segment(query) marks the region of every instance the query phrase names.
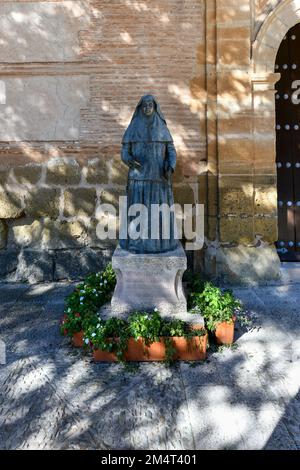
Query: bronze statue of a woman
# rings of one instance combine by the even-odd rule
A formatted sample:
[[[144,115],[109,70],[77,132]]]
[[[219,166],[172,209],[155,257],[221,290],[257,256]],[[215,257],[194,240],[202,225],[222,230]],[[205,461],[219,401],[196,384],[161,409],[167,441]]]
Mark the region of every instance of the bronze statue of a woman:
[[[133,115],[131,122],[124,135],[122,143],[122,160],[129,168],[127,190],[127,206],[129,211],[131,205],[142,204],[148,209],[148,237],[140,237],[136,239],[129,237],[120,240],[120,247],[132,253],[159,253],[172,251],[178,248],[179,242],[176,236],[176,226],[175,215],[173,211],[169,211],[168,220],[165,220],[166,216],[160,214],[160,227],[157,236],[153,237],[151,230],[151,218],[158,206],[165,205],[170,208],[174,203],[172,190],[171,177],[176,165],[176,152],[171,135],[167,127],[166,121],[154,96],[146,94],[139,102]],[[169,227],[169,236],[165,237],[161,225],[166,222]],[[134,217],[127,213],[128,228]]]

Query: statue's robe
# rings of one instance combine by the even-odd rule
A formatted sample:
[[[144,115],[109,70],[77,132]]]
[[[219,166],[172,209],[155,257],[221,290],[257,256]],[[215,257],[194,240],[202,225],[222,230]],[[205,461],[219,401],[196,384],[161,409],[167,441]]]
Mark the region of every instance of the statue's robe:
[[[170,175],[175,171],[176,163],[176,152],[171,135],[157,100],[151,95],[142,97],[136,108],[131,121],[124,135],[122,142],[122,160],[129,168],[127,190],[127,200],[128,212],[134,204],[141,204],[147,208],[147,220],[145,224],[145,213],[142,214],[142,222],[139,227],[136,221],[137,217],[127,212],[127,223],[129,234],[126,238],[120,239],[120,247],[134,253],[161,253],[175,250],[180,244],[177,236],[176,217],[174,209],[174,202]],[[151,116],[147,116],[142,112],[143,100],[153,100],[154,111]],[[159,207],[167,209],[163,214],[159,211]],[[132,233],[131,229],[135,221],[135,228]],[[135,236],[138,231],[142,234],[138,237]],[[155,219],[157,224],[152,224]]]

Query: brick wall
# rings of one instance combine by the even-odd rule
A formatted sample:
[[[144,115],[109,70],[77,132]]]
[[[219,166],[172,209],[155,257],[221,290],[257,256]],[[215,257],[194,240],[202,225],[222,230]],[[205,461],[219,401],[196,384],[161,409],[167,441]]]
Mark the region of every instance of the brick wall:
[[[140,96],[146,93],[155,94],[167,119],[178,153],[178,168],[174,178],[175,202],[185,203],[200,202],[205,204],[205,248],[189,257],[191,265],[206,276],[232,283],[264,281],[278,276],[279,262],[274,246],[277,236],[277,217],[274,118],[274,86],[272,37],[276,38],[277,49],[284,31],[284,5],[289,3],[288,18],[293,21],[293,2],[285,0],[58,0],[49,2],[45,0],[0,2],[0,279],[26,281],[73,279],[99,268],[109,259],[115,246],[114,242],[104,243],[96,238],[96,226],[99,221],[99,205],[103,202],[115,202],[125,189],[127,170],[120,160],[121,139]],[[273,11],[276,24],[270,34],[267,27],[272,20]],[[264,56],[268,56],[271,67],[264,62]]]
[[[206,12],[204,0],[155,0],[150,2],[127,0],[48,1],[8,1],[0,5],[1,23],[0,79],[5,95],[0,105],[1,116],[0,147],[0,279],[26,281],[56,280],[80,277],[90,270],[97,270],[110,256],[116,243],[104,243],[96,238],[97,208],[103,202],[113,202],[124,192],[127,170],[120,161],[120,145],[122,136],[140,96],[149,92],[156,95],[166,117],[178,151],[178,170],[175,177],[174,193],[178,202],[192,202],[199,199],[198,182],[206,161],[206,107],[205,24]]]

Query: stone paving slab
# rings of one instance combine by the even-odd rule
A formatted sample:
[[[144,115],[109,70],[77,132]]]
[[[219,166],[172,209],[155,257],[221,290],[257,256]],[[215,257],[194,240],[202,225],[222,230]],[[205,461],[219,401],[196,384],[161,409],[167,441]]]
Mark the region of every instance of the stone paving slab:
[[[11,301],[15,301],[19,298],[24,295],[24,293],[30,289],[30,286],[26,284],[12,284],[0,283],[0,305]]]
[[[0,449],[241,449],[300,449],[300,293],[290,285],[234,290],[255,320],[253,329],[249,331],[239,325],[236,332],[238,349],[210,353],[207,361],[193,367],[186,362],[169,369],[163,364],[143,364],[134,372],[127,371],[119,364],[94,364],[88,354],[70,347],[68,339],[60,336],[58,328],[64,305],[64,298],[75,285],[64,283],[31,286],[17,285],[0,285],[0,339],[6,343],[7,363],[0,366]]]
[[[65,283],[61,282],[62,283],[45,283],[31,286],[31,288],[26,290],[22,296],[22,302],[35,303],[45,304],[47,302],[55,303],[56,301],[61,302],[63,301],[64,297],[71,293],[74,288],[74,283],[66,282]]]

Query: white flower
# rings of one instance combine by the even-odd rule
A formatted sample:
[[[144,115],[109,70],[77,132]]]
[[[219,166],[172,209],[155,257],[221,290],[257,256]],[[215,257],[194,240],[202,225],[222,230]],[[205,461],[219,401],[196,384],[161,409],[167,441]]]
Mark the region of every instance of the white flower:
[[[96,335],[96,333],[92,333],[92,335],[90,336],[95,337]]]
[[[107,280],[104,280],[104,284],[107,284]]]
[[[95,327],[100,328],[100,324],[96,324],[98,325]]]
[[[89,339],[87,337],[85,340],[85,344],[89,344]]]
[[[83,295],[81,298],[80,296],[80,301],[81,303],[84,299]]]
[[[68,308],[68,313],[72,312],[71,311],[71,308]]]
[[[98,297],[98,294],[95,294],[96,297]]]
[[[154,312],[158,312],[158,310],[155,306],[154,311]]]
[[[103,285],[103,283],[100,283],[101,288]]]

